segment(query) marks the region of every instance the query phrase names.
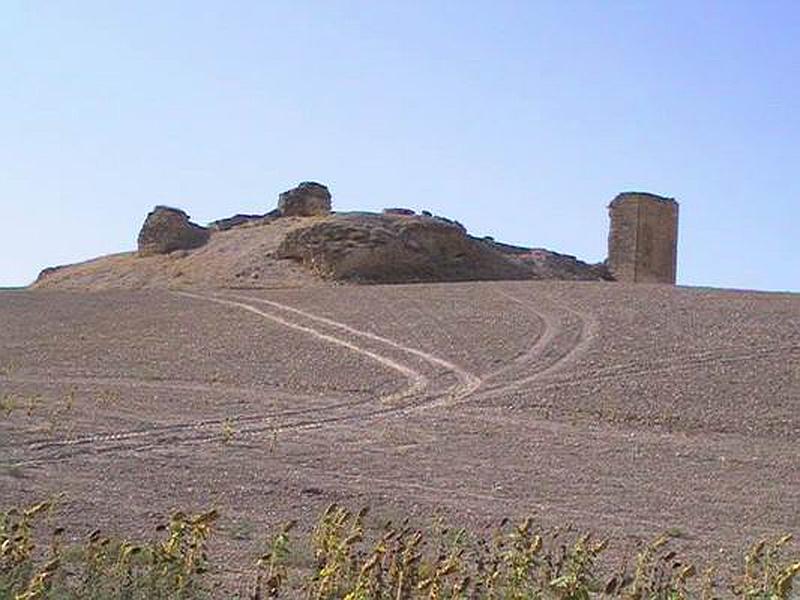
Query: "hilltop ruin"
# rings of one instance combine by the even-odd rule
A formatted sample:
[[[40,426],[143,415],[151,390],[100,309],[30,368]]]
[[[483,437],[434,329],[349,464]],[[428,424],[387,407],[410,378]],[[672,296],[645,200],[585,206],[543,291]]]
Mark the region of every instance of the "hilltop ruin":
[[[677,202],[649,194],[627,193],[615,198],[610,207],[609,261],[590,265],[572,256],[538,248],[520,247],[470,235],[461,223],[429,212],[393,207],[378,213],[332,211],[331,191],[320,183],[307,181],[279,195],[277,208],[260,215],[239,214],[203,225],[195,224],[181,209],[159,206],[149,213],[139,233],[137,252],[112,255],[69,266],[44,269],[34,287],[74,287],[78,288],[249,287],[302,286],[325,280],[365,283],[398,283],[488,280],[527,280],[546,279],[674,283],[677,230]]]
[[[647,193],[635,192],[627,192],[618,195],[609,205],[610,222],[608,248],[608,265],[611,273],[616,280],[631,282],[675,284],[677,263],[678,215],[678,203],[673,199]]]

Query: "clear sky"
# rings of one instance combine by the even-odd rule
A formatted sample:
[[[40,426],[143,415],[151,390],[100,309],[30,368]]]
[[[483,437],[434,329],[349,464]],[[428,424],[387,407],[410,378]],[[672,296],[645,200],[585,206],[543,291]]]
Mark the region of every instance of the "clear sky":
[[[462,221],[474,234],[574,254],[589,262],[606,257],[607,204],[619,191],[642,190],[677,198],[681,205],[679,284],[800,291],[800,3],[795,0],[543,1],[318,1],[83,1],[2,0],[0,8],[0,285],[27,285],[41,268],[135,248],[136,232],[154,204],[178,205],[200,223],[240,212],[265,212],[275,206],[278,193],[306,179],[329,185],[336,209],[377,210],[391,205],[425,209]]]

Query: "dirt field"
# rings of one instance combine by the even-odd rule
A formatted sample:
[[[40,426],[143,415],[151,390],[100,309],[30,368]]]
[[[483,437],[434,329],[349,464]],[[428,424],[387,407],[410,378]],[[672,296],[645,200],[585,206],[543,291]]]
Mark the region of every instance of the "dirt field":
[[[373,506],[379,516],[409,514],[424,521],[438,509],[453,521],[484,528],[504,516],[534,515],[547,526],[572,521],[613,537],[622,549],[636,537],[650,537],[668,528],[680,533],[689,552],[731,556],[757,537],[800,530],[800,296],[606,283],[512,282],[491,283],[191,292],[108,292],[0,291],[0,396],[6,405],[0,417],[0,487],[3,507],[65,492],[64,514],[72,536],[100,526],[112,532],[139,534],[178,506],[190,511],[218,505],[223,514],[219,552],[249,561],[260,548],[268,527],[297,517],[305,527],[331,501]]]

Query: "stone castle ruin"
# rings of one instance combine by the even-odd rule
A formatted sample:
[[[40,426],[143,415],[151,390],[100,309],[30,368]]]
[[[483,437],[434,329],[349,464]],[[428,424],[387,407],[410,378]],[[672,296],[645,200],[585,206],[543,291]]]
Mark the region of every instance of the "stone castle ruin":
[[[279,195],[277,207],[263,214],[238,214],[203,225],[192,222],[184,210],[158,205],[148,214],[138,236],[138,253],[102,257],[81,264],[43,270],[36,286],[153,287],[199,285],[230,287],[263,287],[325,279],[366,283],[399,283],[498,280],[567,280],[640,282],[675,284],[678,205],[674,200],[647,193],[621,193],[611,203],[608,260],[590,265],[573,256],[541,248],[517,246],[471,235],[458,221],[411,208],[386,208],[381,213],[332,211],[332,195],[325,185],[308,180]]]
[[[678,207],[676,200],[644,192],[627,192],[618,195],[609,205],[610,226],[608,240],[608,259],[604,265],[585,265],[572,257],[544,251],[499,244],[492,240],[472,238],[459,223],[424,212],[421,216],[406,208],[391,208],[372,216],[362,213],[333,215],[329,188],[316,182],[304,182],[279,195],[278,208],[264,215],[239,215],[213,222],[206,228],[193,223],[183,211],[159,205],[149,214],[139,235],[139,256],[169,253],[177,249],[188,250],[204,245],[213,233],[251,224],[267,224],[283,217],[336,217],[322,221],[314,220],[288,233],[274,253],[274,257],[326,264],[334,277],[382,281],[403,281],[426,277],[428,271],[436,271],[432,264],[451,262],[445,275],[429,274],[431,280],[549,278],[610,279],[626,282],[675,284]]]
[[[657,283],[675,284],[676,278],[678,226],[678,204],[675,200],[648,193],[628,192],[618,195],[609,205],[610,226],[608,241],[608,267],[615,280],[626,282]]]
[[[275,253],[279,258],[337,262],[337,268],[330,268],[332,273],[341,275],[354,269],[360,278],[383,280],[414,280],[415,271],[430,270],[430,258],[443,259],[450,251],[460,257],[476,254],[476,242],[483,258],[498,252],[507,260],[472,260],[465,274],[456,277],[470,278],[469,271],[475,278],[530,278],[532,264],[538,255],[535,251],[471,238],[459,223],[428,214],[419,216],[412,209],[391,208],[369,218],[364,213],[351,217],[343,215],[331,222],[313,223],[309,226],[289,233]],[[576,265],[554,253],[546,255],[551,270],[536,264],[537,277],[607,279],[629,282],[675,284],[676,278],[678,204],[675,200],[644,192],[627,192],[618,195],[609,205],[610,226],[608,240],[608,259],[606,264],[575,270]],[[278,208],[264,215],[239,215],[213,222],[206,228],[191,222],[184,211],[158,205],[148,216],[139,236],[139,255],[165,254],[178,249],[192,249],[205,244],[213,231],[223,231],[250,223],[267,223],[281,217],[325,217],[331,215],[331,195],[327,187],[315,182],[305,182],[279,195]],[[411,236],[412,246],[430,246],[433,250],[421,260],[400,260],[409,253],[398,247],[408,242]],[[343,270],[342,261],[353,268]],[[376,269],[384,273],[379,277],[373,273]],[[485,263],[479,270],[476,263]]]

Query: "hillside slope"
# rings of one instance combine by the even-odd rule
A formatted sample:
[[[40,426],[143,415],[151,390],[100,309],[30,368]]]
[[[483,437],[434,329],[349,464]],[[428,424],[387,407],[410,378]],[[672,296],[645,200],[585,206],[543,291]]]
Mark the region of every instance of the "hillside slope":
[[[71,531],[80,534],[100,526],[132,531],[177,507],[218,506],[226,520],[221,536],[235,564],[256,554],[262,541],[260,531],[293,517],[304,527],[330,502],[373,506],[381,519],[409,513],[422,522],[442,512],[453,521],[489,526],[503,517],[532,514],[546,526],[574,522],[612,538],[612,547],[627,551],[634,536],[653,537],[668,529],[680,532],[683,547],[730,562],[752,540],[799,531],[800,481],[800,296],[614,283],[537,281],[371,286],[318,285],[310,294],[307,289],[168,292],[164,290],[88,292],[42,290],[0,293],[0,392],[12,408],[0,422],[0,487],[7,502],[29,502],[62,490],[68,494]]]
[[[223,231],[214,231],[205,245],[191,250],[178,250],[164,254],[139,255],[136,251],[102,257],[81,263],[44,270],[32,287],[42,289],[53,289],[168,288],[193,286],[206,287],[289,287],[314,284],[315,276],[293,261],[272,258],[287,232],[298,225],[300,218],[285,218],[265,225],[243,226]]]
[[[267,288],[306,286],[322,280],[379,283],[546,279],[589,280],[611,279],[605,265],[589,265],[573,257],[544,250],[512,246],[470,236],[460,223],[428,213],[418,214],[406,209],[388,209],[380,214],[360,212],[331,213],[328,188],[313,182],[305,182],[279,196],[279,208],[264,215],[240,215],[216,221],[204,227],[191,222],[186,212],[159,205],[147,217],[138,236],[138,252],[102,257],[81,263],[43,270],[33,287],[56,289],[62,288],[95,289],[120,288]]]

